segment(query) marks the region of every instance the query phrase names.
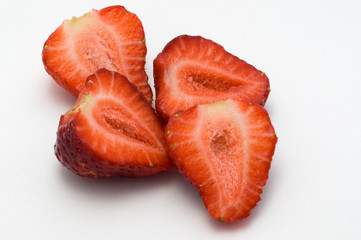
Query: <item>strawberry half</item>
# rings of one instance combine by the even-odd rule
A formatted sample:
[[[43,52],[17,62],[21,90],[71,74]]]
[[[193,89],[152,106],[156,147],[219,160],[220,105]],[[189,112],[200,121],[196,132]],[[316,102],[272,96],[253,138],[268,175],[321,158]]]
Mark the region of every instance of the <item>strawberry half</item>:
[[[55,148],[55,153],[60,162],[66,167],[81,176],[88,177],[110,177],[114,176],[133,177],[141,177],[157,173],[171,167],[165,148],[164,130],[154,110],[134,85],[121,75],[101,68],[94,74],[88,77],[84,88],[80,93],[76,105],[64,115],[60,119]]]
[[[118,72],[127,77],[143,93],[147,100],[151,101],[152,97],[152,93],[144,67],[145,65],[145,57],[147,52],[143,27],[141,22],[135,14],[128,12],[123,6],[112,6],[99,10],[101,11],[93,10],[78,18],[74,17],[70,20],[65,20],[49,37],[44,45],[42,55],[45,68],[58,84],[76,96],[82,90],[85,81],[88,76],[101,68],[106,68],[110,70]]]
[[[184,112],[179,112],[170,118],[166,128],[166,138],[168,150],[177,167],[184,176],[189,179],[199,192],[209,213],[214,219],[227,222],[231,222],[248,216],[259,200],[262,189],[267,180],[271,162],[277,140],[274,130],[266,110],[261,106],[233,100],[227,100],[205,105],[195,106]]]
[[[221,100],[234,99],[264,105],[270,92],[269,81],[265,74],[246,62],[229,53],[220,45],[212,41],[199,36],[194,36],[182,35],[170,41],[154,61],[154,77],[156,93],[156,108],[163,118],[167,120],[169,116],[180,110],[185,110],[195,105],[209,103]]]

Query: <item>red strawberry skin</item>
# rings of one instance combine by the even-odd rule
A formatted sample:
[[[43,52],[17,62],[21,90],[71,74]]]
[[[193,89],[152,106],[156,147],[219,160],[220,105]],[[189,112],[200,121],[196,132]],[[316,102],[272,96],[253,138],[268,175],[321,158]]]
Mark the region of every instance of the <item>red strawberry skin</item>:
[[[84,89],[80,92],[78,100],[74,107],[61,117],[59,125],[55,147],[55,153],[59,161],[66,167],[77,174],[84,177],[113,177],[117,176],[128,177],[141,177],[151,175],[168,169],[172,166],[165,148],[164,130],[156,113],[136,87],[122,75],[101,68],[94,74],[88,77]]]
[[[228,100],[193,107],[186,111],[177,113],[170,118],[165,131],[168,151],[176,166],[179,170],[198,190],[209,213],[216,220],[227,222],[232,222],[247,217],[260,199],[260,195],[267,180],[271,162],[277,140],[274,130],[266,110],[261,106],[233,100]]]
[[[145,58],[147,51],[145,43],[145,36],[142,24],[138,17],[134,14],[129,12],[122,6],[110,6],[99,11],[94,10],[78,18],[73,17],[71,20],[65,20],[49,37],[44,44],[43,48],[42,57],[45,69],[58,84],[76,96],[77,96],[82,89],[86,78],[100,68],[106,68],[113,71],[116,71],[127,77],[144,95],[149,102],[152,98],[152,93],[144,67],[145,65]]]
[[[199,36],[195,36],[181,35],[169,42],[154,61],[154,76],[156,95],[156,109],[164,119],[168,119],[169,116],[180,110],[186,110],[191,107],[198,104],[204,104],[222,100],[232,99],[264,105],[270,92],[269,81],[266,75],[251,65],[226,51],[222,46],[212,41]]]

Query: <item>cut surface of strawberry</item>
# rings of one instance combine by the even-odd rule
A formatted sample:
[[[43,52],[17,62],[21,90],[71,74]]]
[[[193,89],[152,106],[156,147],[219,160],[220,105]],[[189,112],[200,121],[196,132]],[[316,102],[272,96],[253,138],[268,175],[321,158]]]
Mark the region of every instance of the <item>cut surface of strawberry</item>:
[[[164,130],[156,113],[136,87],[122,75],[101,68],[94,74],[88,77],[84,88],[80,93],[76,105],[61,117],[59,125],[55,147],[55,153],[60,162],[66,167],[80,176],[89,177],[111,177],[115,176],[132,177],[139,177],[151,175],[172,167],[165,148]]]
[[[277,139],[275,132],[267,112],[262,106],[242,102],[234,100],[228,100],[193,107],[186,111],[177,113],[169,119],[165,132],[168,151],[176,166],[179,170],[198,190],[211,217],[219,221],[232,222],[248,216],[259,200],[262,189],[268,178],[268,174]]]
[[[197,104],[205,104],[221,100],[234,99],[264,105],[270,92],[269,81],[265,74],[249,64],[226,51],[222,46],[212,41],[199,36],[195,36],[181,35],[169,42],[154,61],[154,76],[156,95],[156,109],[161,114],[164,119],[168,119],[169,116],[180,110],[185,110]]]
[[[69,20],[65,20],[49,37],[44,44],[42,55],[44,65],[46,70],[54,79],[58,84],[76,96],[82,90],[85,81],[88,76],[101,68],[106,68],[126,76],[128,80],[136,85],[138,89],[142,92],[149,102],[152,98],[152,93],[144,67],[145,65],[145,58],[147,51],[145,43],[145,36],[142,24],[138,17],[134,14],[129,12],[122,6],[110,6],[99,11],[93,10],[78,18],[74,17]]]

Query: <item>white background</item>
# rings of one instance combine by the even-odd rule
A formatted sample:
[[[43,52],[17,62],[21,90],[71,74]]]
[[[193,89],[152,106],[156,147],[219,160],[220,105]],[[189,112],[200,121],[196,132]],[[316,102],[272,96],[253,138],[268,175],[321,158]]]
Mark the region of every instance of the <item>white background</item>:
[[[361,1],[352,1],[197,1],[193,0],[171,1],[103,1],[99,0],[23,1],[0,2],[0,101],[1,107],[0,130],[0,239],[230,239],[361,239],[361,24]],[[153,86],[152,62],[168,41],[181,34],[201,35],[222,45],[230,52],[265,72],[269,77],[272,91],[266,105],[279,138],[268,181],[258,207],[253,210],[250,217],[232,224],[219,223],[209,217],[197,192],[175,169],[155,176],[141,179],[84,179],[63,168],[56,158],[53,151],[59,118],[74,104],[75,98],[56,85],[44,70],[41,58],[42,46],[49,35],[67,18],[119,3],[138,15],[144,25],[148,50],[146,68]]]

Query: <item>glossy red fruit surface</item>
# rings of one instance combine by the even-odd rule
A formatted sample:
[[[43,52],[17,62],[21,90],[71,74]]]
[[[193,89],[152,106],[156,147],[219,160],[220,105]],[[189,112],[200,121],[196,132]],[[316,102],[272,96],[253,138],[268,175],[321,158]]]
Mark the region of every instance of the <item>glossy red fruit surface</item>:
[[[93,10],[78,18],[74,17],[69,20],[65,20],[49,37],[44,44],[42,55],[44,65],[46,70],[58,84],[76,96],[81,91],[88,76],[101,68],[106,68],[110,70],[118,72],[127,77],[130,82],[134,83],[137,87],[144,95],[149,102],[152,98],[152,93],[144,67],[145,65],[145,58],[147,51],[145,43],[145,36],[142,24],[138,17],[121,6],[113,6],[98,10]]]
[[[169,120],[165,131],[168,151],[178,169],[198,190],[210,215],[217,220],[228,222],[232,222],[248,216],[259,200],[262,189],[266,183],[277,140],[273,126],[265,109],[261,106],[233,100],[228,100],[193,107],[186,111],[174,114]]]
[[[183,35],[177,37],[168,43],[163,50],[154,61],[154,77],[156,93],[156,108],[163,118],[167,120],[169,116],[180,110],[186,110],[194,105],[210,103],[221,100],[234,99],[264,105],[270,92],[269,81],[265,74],[249,64],[228,52],[220,45],[212,41],[199,36],[193,36]]]
[[[110,177],[114,176],[133,177],[139,177],[151,175],[170,168],[171,166],[165,147],[165,140],[162,126],[156,113],[136,87],[120,74],[103,69],[99,69],[95,74],[88,77],[84,88],[79,95],[78,101],[74,107],[61,117],[57,134],[55,149],[56,156],[63,165],[80,176],[89,177]]]

